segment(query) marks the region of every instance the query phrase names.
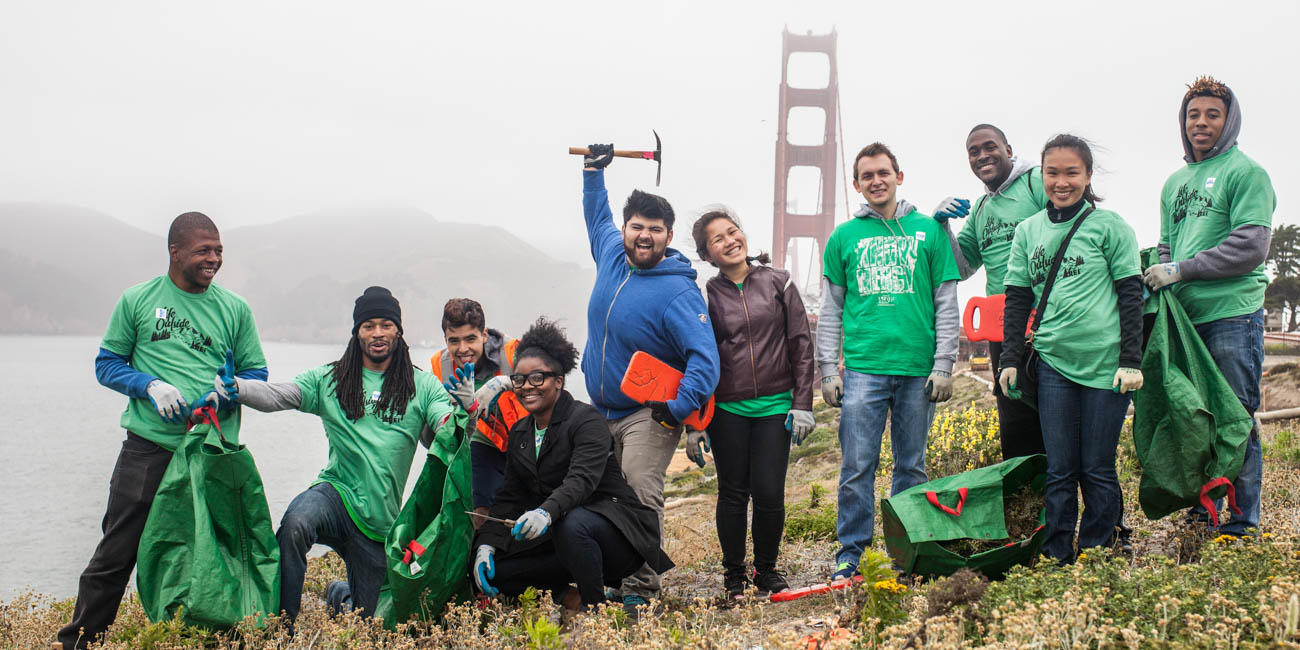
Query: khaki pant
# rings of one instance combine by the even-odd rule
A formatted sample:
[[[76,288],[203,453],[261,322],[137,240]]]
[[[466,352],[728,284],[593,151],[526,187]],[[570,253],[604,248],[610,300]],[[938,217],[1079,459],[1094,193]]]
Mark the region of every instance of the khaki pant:
[[[667,429],[651,418],[649,408],[644,408],[624,417],[608,421],[614,443],[614,451],[629,484],[642,504],[653,508],[658,514],[662,540],[664,521],[664,504],[663,493],[666,471],[679,442],[683,428]],[[651,598],[656,596],[661,586],[660,576],[647,565],[642,565],[635,573],[622,581],[622,594]]]

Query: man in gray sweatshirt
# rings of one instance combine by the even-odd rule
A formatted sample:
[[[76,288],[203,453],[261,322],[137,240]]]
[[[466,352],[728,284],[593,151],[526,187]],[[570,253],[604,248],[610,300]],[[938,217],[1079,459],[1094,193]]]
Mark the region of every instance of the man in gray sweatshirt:
[[[904,178],[893,152],[877,142],[859,151],[854,161],[854,187],[867,201],[853,219],[837,227],[825,247],[817,339],[817,361],[821,371],[823,397],[830,406],[843,406],[839,429],[842,458],[838,497],[837,533],[841,546],[833,579],[852,578],[862,552],[870,546],[874,532],[875,498],[874,482],[886,419],[890,421],[894,462],[891,495],[926,481],[924,454],[935,402],[947,401],[952,393],[951,373],[958,347],[957,266],[940,224],[895,195]],[[844,371],[838,370],[842,348]]]
[[[1168,288],[1175,293],[1224,376],[1247,411],[1253,415],[1260,404],[1260,384],[1263,355],[1263,300],[1268,281],[1264,271],[1271,238],[1271,227],[1276,198],[1267,172],[1236,146],[1241,126],[1241,111],[1236,97],[1227,86],[1210,77],[1201,77],[1191,84],[1182,101],[1180,119],[1185,165],[1170,176],[1161,193],[1160,263],[1145,270],[1143,279],[1153,290]],[[1262,475],[1262,450],[1257,426],[1251,430],[1241,471],[1234,483],[1236,501],[1241,510],[1219,529],[1225,534],[1241,535],[1259,526]],[[1192,516],[1204,519],[1207,515],[1198,505]]]

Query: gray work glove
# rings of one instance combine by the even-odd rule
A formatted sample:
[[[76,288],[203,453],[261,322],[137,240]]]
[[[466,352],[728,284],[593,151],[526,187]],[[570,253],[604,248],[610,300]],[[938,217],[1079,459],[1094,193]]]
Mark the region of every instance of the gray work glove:
[[[944,402],[950,399],[952,395],[952,373],[936,369],[930,374],[926,384],[926,392],[928,399],[932,402]]]
[[[1153,290],[1157,290],[1178,282],[1182,279],[1178,262],[1169,262],[1154,265],[1146,269],[1143,275],[1144,282]]]
[[[838,407],[842,406],[843,392],[843,381],[841,376],[837,374],[823,377],[821,383],[821,388],[823,399],[829,406]]]
[[[688,459],[695,463],[702,468],[706,466],[706,460],[703,453],[711,451],[711,443],[707,431],[698,430],[688,427],[686,430],[686,445],[685,449]]]
[[[1144,377],[1142,371],[1136,368],[1120,367],[1114,377],[1112,387],[1114,392],[1122,394],[1140,389],[1144,382]]]
[[[148,384],[146,390],[148,396],[157,411],[164,421],[173,424],[181,423],[185,421],[189,414],[186,401],[177,388],[159,379],[155,379]]]
[[[460,407],[468,413],[477,413],[477,406],[475,402],[474,375],[474,364],[470,363],[459,369],[453,370],[451,378],[443,384],[444,388]]]
[[[497,375],[488,380],[474,393],[473,400],[478,403],[481,411],[485,413],[491,413],[495,408],[500,397],[505,393],[513,390],[512,382],[507,375]]]
[[[813,430],[816,424],[815,417],[811,411],[805,410],[792,409],[788,413],[785,425],[787,430],[791,432],[791,437],[792,441],[796,446],[800,445]]]

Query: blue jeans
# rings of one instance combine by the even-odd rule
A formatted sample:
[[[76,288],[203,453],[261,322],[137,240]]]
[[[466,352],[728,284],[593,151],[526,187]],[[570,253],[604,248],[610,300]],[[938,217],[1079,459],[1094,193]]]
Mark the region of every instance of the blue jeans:
[[[891,495],[926,481],[925,456],[928,430],[934,414],[934,405],[924,392],[927,377],[864,374],[846,369],[843,376],[844,392],[839,433],[842,461],[838,493],[837,535],[841,546],[835,562],[856,566],[863,551],[871,545],[875,522],[875,494],[874,479],[878,467],[883,435],[887,417],[891,425],[891,446],[894,457]]]
[[[385,578],[386,562],[384,543],[365,536],[352,520],[337,490],[328,483],[319,483],[295,497],[286,510],[276,534],[281,556],[281,608],[292,622],[299,613],[306,566],[306,554],[315,542],[327,545],[339,553],[345,562],[352,605],[367,617],[373,614]],[[347,595],[339,594],[335,599],[345,599]]]
[[[1260,404],[1260,385],[1263,355],[1263,309],[1251,314],[1213,321],[1196,326],[1196,330],[1225,378],[1244,407],[1253,416]],[[1240,536],[1259,525],[1262,484],[1262,449],[1257,424],[1252,426],[1240,474],[1234,482],[1235,499],[1243,514],[1231,514],[1231,520],[1220,526],[1220,532]],[[1205,517],[1204,509],[1197,505],[1193,510],[1193,516]],[[1221,499],[1215,507],[1222,507]]]
[[[1044,494],[1046,514],[1046,538],[1042,550],[1044,554],[1062,561],[1073,561],[1075,525],[1079,518],[1077,493],[1082,492],[1084,509],[1078,532],[1078,549],[1112,545],[1122,513],[1122,494],[1116,471],[1117,446],[1131,395],[1079,385],[1059,373],[1040,358],[1038,392],[1039,413],[1047,457],[1047,477]]]

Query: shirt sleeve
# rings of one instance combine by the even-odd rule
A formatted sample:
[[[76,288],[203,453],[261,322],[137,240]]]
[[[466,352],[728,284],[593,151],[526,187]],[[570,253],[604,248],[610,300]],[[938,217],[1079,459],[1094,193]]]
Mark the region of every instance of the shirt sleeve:
[[[841,242],[840,230],[836,229],[828,240],[823,256],[823,274],[830,283],[842,287],[846,286],[846,274],[840,254]]]
[[[462,437],[469,434],[466,430],[469,422],[468,414],[462,409],[456,407],[452,399],[440,382],[436,381],[433,375],[428,374],[426,380],[421,382],[424,386],[425,402],[423,406],[424,416],[423,424],[434,432],[432,443],[428,445],[431,453],[449,463],[459,447]]]
[[[1124,220],[1115,214],[1114,222],[1107,236],[1108,248],[1105,252],[1112,282],[1132,276],[1141,274],[1137,243],[1134,231]]]
[[[244,302],[242,309],[235,342],[235,366],[237,373],[266,367],[267,363],[261,346],[257,328],[251,309],[248,304]]]
[[[663,330],[668,333],[675,350],[685,362],[684,375],[678,389],[677,396],[667,404],[673,415],[679,422],[706,403],[716,388],[720,374],[720,362],[713,331],[707,316],[707,308],[698,289],[692,288],[681,293],[669,303],[663,314]]]
[[[128,296],[124,293],[116,303],[100,346],[103,349],[121,356],[130,359],[133,353],[137,336],[136,326]]]
[[[1257,225],[1271,228],[1273,213],[1276,207],[1276,197],[1269,176],[1261,167],[1253,166],[1231,175],[1229,189],[1229,225],[1231,230],[1248,225]]]
[[[945,282],[960,280],[961,276],[955,259],[954,252],[950,247],[946,233],[940,228],[937,222],[930,221],[934,225],[928,228],[929,232],[926,243],[930,250],[929,258],[931,267],[931,274],[932,290]]]
[[[583,200],[584,218],[588,233],[592,256],[598,266],[623,253],[622,235],[614,224],[604,180],[603,170],[583,171],[584,185]]]
[[[978,242],[977,222],[981,217],[977,206],[977,212],[963,226],[956,238],[957,246],[967,266],[967,269],[960,269],[964,275],[962,279],[966,279],[983,265],[982,256]],[[980,199],[982,203],[986,199]]]
[[[303,412],[316,415],[320,414],[321,393],[323,385],[332,385],[331,368],[328,364],[302,372],[293,379],[301,391],[301,401],[297,409]]]
[[[1024,221],[1015,228],[1013,240],[1004,281],[1006,286],[1032,287],[1028,274],[1026,249],[1028,236],[1025,225],[1029,221]]]

